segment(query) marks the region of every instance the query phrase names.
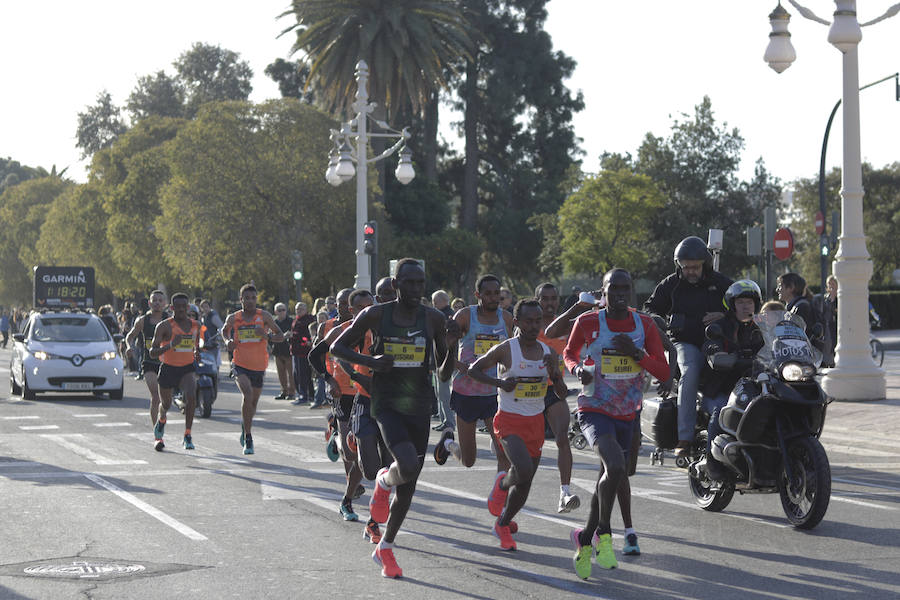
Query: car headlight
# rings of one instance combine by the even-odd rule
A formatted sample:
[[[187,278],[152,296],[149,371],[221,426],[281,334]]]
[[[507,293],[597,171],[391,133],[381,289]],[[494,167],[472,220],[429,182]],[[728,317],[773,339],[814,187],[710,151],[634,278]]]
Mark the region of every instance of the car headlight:
[[[799,381],[807,379],[815,375],[816,369],[814,366],[806,364],[802,364],[794,362],[788,362],[781,366],[781,376],[784,381]]]
[[[101,357],[104,360],[111,360],[117,357],[117,353],[113,351],[107,351],[102,354]]]
[[[41,360],[49,360],[52,356],[52,355],[44,351],[36,351],[33,355],[36,359]]]

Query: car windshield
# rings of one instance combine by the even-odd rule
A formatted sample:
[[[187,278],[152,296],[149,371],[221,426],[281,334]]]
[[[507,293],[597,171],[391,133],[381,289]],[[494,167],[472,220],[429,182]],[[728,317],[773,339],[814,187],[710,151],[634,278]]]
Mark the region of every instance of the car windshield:
[[[40,342],[90,342],[107,341],[109,337],[105,325],[98,319],[85,316],[83,317],[42,317],[34,322],[32,329],[31,339]]]

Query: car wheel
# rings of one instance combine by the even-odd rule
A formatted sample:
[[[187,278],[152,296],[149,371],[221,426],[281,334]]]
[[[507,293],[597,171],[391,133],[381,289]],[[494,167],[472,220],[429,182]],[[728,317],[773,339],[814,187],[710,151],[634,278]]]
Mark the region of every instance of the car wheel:
[[[124,396],[124,382],[121,387],[117,390],[110,391],[109,396],[111,400],[122,400]]]
[[[30,389],[28,385],[27,378],[25,378],[23,383],[22,394],[22,400],[36,400],[36,395],[34,391]]]
[[[14,396],[19,396],[22,392],[22,388],[16,382],[12,372],[10,374],[10,394]]]

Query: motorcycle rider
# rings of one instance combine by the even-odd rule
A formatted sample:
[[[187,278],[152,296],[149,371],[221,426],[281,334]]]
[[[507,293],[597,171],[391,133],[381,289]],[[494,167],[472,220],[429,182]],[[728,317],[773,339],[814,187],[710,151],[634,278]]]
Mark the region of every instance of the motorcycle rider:
[[[705,338],[705,327],[724,316],[722,305],[724,294],[733,281],[712,268],[712,256],[703,240],[695,235],[683,239],[676,247],[674,252],[675,272],[663,279],[656,287],[644,306],[645,311],[658,316],[667,317],[668,330],[676,348],[681,376],[678,387],[678,441],[675,451],[677,457],[688,455],[693,438],[696,419],[696,400],[701,373],[704,369],[705,361],[701,348]]]
[[[722,334],[706,341],[703,347],[704,355],[712,360],[718,353],[735,354],[737,359],[732,367],[726,370],[719,369],[713,370],[704,385],[703,394],[703,408],[711,414],[708,429],[705,469],[709,478],[717,480],[725,479],[729,470],[711,455],[711,445],[716,436],[722,432],[718,419],[721,408],[727,404],[730,394],[738,380],[752,368],[752,359],[763,345],[763,337],[752,317],[761,310],[761,292],[759,286],[751,280],[743,279],[734,283],[726,290],[723,302],[728,310],[723,318],[715,322]]]

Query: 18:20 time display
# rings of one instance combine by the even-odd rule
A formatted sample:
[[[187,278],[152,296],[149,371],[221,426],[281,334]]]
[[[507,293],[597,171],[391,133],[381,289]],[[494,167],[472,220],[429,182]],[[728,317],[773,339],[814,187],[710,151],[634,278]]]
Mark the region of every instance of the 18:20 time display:
[[[57,286],[47,286],[46,291],[48,298],[85,298],[87,295],[87,286],[69,285],[59,285]]]

